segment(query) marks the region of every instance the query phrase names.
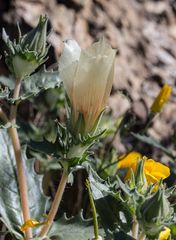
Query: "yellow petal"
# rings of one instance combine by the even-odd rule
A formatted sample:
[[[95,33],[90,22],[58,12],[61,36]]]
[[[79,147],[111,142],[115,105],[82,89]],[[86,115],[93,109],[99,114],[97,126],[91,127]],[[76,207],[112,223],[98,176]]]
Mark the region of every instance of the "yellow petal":
[[[158,179],[147,171],[148,170],[144,170],[147,180],[149,184],[156,183],[158,182]]]
[[[166,166],[165,165],[155,161],[152,159],[148,159],[145,157],[141,157],[143,156],[139,153],[134,151],[135,152],[131,152],[125,155],[123,155],[119,158],[119,162],[117,163],[117,167],[120,168],[129,168],[129,170],[126,175],[125,180],[129,179],[131,175],[131,170],[136,171],[136,168],[138,160],[142,159],[145,160],[144,167],[144,172],[146,176],[147,180],[149,184],[156,183],[157,183],[162,179],[163,179],[167,178],[170,174],[170,169]]]
[[[45,224],[49,224],[48,223],[47,221],[41,222],[39,222],[34,219],[30,219],[26,221],[20,228],[21,231],[23,232],[27,230],[29,228],[34,228]]]
[[[144,168],[144,172],[153,177],[153,179],[154,179],[159,182],[161,179],[165,179],[166,178],[170,175],[170,171],[169,167],[165,166],[165,165],[158,162],[155,162],[153,159],[149,159],[145,161]]]
[[[142,157],[142,155],[138,152],[132,151],[134,152],[131,152],[127,154],[123,154],[123,155],[119,157],[119,162],[117,163],[117,167],[120,168],[133,168],[134,172],[135,171],[137,163],[137,161],[141,159]]]
[[[167,227],[166,226],[164,230],[160,232],[159,239],[160,240],[168,240],[168,239],[170,235],[171,230]]]
[[[160,112],[160,111],[162,108],[165,102],[169,99],[172,89],[168,84],[164,84],[164,86],[163,87],[154,101],[151,107],[151,112],[155,113]]]

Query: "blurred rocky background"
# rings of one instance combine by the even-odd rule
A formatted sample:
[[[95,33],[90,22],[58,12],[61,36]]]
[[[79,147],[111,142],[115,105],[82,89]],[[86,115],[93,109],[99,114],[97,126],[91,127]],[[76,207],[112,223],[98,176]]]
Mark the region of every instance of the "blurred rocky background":
[[[70,38],[76,39],[83,49],[98,39],[103,36],[110,42],[113,48],[117,48],[116,69],[116,73],[112,93],[109,101],[112,112],[112,117],[116,118],[121,116],[129,109],[136,118],[138,131],[142,127],[146,119],[148,109],[161,88],[165,82],[173,86],[173,90],[172,95],[169,101],[165,106],[161,114],[157,116],[152,126],[149,130],[149,134],[156,139],[160,141],[167,147],[173,150],[174,146],[172,139],[175,133],[176,125],[176,91],[174,87],[176,83],[176,0],[81,0],[0,0],[0,28],[4,27],[11,38],[17,36],[17,29],[16,24],[18,21],[23,32],[28,31],[37,24],[40,15],[47,14],[50,20],[51,30],[49,41],[51,45],[49,53],[50,57],[47,63],[47,68],[57,68],[57,60],[63,48],[63,40]],[[122,152],[128,149],[128,141],[122,142],[117,136],[113,144]],[[0,75],[8,75],[9,73],[2,56],[0,63]],[[1,41],[0,54],[3,55],[5,47]],[[157,152],[153,154],[165,158]]]

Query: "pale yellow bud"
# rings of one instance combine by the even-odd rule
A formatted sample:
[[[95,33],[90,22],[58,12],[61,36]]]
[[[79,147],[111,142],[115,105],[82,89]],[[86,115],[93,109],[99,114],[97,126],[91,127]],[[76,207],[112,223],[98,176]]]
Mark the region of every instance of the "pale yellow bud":
[[[65,42],[64,50],[61,56],[59,64],[60,76],[63,81],[64,85],[72,106],[74,119],[73,120],[73,127],[76,122],[78,118],[80,112],[83,116],[85,124],[85,132],[88,133],[94,128],[98,118],[103,110],[105,109],[106,105],[112,86],[114,75],[114,62],[115,58],[116,50],[112,49],[110,45],[103,39],[99,40],[101,41],[95,43],[90,47],[85,50],[81,50],[77,43],[73,40],[69,40]]]

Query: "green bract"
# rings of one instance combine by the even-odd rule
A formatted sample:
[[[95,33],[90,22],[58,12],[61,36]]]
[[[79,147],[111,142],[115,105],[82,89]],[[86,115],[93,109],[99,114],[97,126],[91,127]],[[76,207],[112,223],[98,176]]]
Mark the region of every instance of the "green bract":
[[[39,67],[40,65],[46,61],[46,56],[49,47],[46,42],[47,34],[47,28],[48,18],[45,16],[41,16],[38,25],[28,33],[22,37],[21,32],[19,27],[19,36],[18,40],[11,41],[6,33],[4,29],[3,28],[2,37],[3,39],[6,44],[8,49],[6,53],[6,61],[7,65],[12,73],[15,77],[17,79],[21,80],[28,76],[35,71],[35,69]]]
[[[151,236],[154,235],[158,234],[161,230],[171,219],[173,210],[171,207],[166,195],[165,191],[163,187],[159,186],[158,190],[152,195],[145,199],[145,200],[138,209],[137,212],[137,217],[141,227],[144,233]]]

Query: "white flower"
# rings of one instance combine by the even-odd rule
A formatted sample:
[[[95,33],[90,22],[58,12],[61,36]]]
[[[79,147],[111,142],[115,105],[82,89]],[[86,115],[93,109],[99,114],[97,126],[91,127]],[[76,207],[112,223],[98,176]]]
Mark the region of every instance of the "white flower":
[[[84,116],[85,130],[86,133],[90,132],[94,128],[99,116],[106,106],[107,100],[110,94],[111,89],[114,76],[114,63],[116,51],[112,49],[110,45],[103,39],[99,40],[101,41],[95,43],[90,47],[84,50],[80,48],[76,41],[72,40],[67,40],[64,45],[64,49],[59,62],[59,66],[60,76],[63,81],[65,89],[70,100],[72,106],[73,114],[73,126],[75,126],[77,120],[80,112]]]

